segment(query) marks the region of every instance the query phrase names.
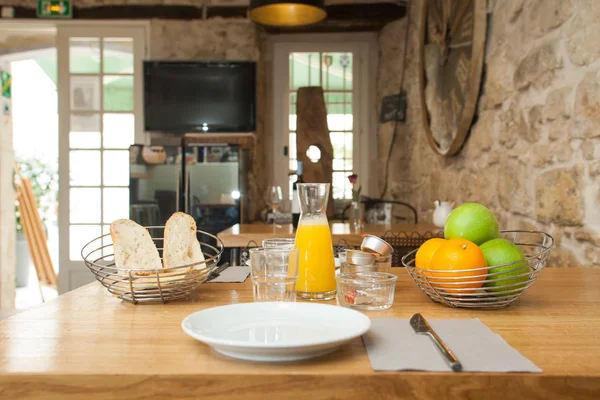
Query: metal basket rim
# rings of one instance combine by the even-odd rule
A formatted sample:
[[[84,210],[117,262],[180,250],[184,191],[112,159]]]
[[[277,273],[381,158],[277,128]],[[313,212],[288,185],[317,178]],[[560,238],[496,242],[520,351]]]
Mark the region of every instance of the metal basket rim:
[[[196,230],[196,233],[200,233],[208,236],[216,240],[218,248],[206,243],[199,241],[201,245],[209,248],[215,251],[215,255],[210,256],[203,261],[186,265],[166,268],[150,269],[128,268],[127,271],[136,272],[142,272],[148,276],[156,275],[170,271],[189,269],[202,264],[207,265],[215,261],[218,262],[225,248],[223,242],[217,236],[202,230]],[[84,245],[81,251],[82,258],[88,267],[91,265],[97,268],[111,268],[117,270],[124,270],[113,266],[101,265],[96,263],[99,259],[113,255],[115,253],[104,256],[93,261],[88,259],[90,255],[103,249],[113,247],[113,243],[93,249],[85,256],[85,249],[96,241],[100,241],[105,237],[110,236],[110,232],[93,239]],[[164,229],[166,226],[145,226],[146,230],[155,229]],[[161,240],[165,238],[155,238],[151,236],[152,240]]]
[[[550,234],[541,231],[527,230],[501,230],[500,233],[516,233],[539,234],[550,239],[550,242],[547,247],[543,247],[543,244],[521,244],[524,245],[542,247],[542,250],[524,258],[524,259],[509,263],[489,266],[478,268],[457,270],[443,271],[444,270],[426,269],[420,268],[419,270],[426,273],[445,274],[443,273],[452,274],[470,272],[486,271],[490,268],[506,267],[507,266],[515,265],[515,269],[518,268],[518,264],[528,263],[532,260],[539,260],[544,255],[550,251],[554,245],[554,239]],[[407,261],[419,250],[417,248],[404,255],[401,260],[402,264],[405,268],[418,268],[414,265],[410,265]],[[470,277],[468,276],[459,277],[467,280]],[[439,277],[442,279],[449,279],[444,277]],[[474,275],[473,277],[478,277],[478,275]],[[507,271],[501,272],[506,273]]]

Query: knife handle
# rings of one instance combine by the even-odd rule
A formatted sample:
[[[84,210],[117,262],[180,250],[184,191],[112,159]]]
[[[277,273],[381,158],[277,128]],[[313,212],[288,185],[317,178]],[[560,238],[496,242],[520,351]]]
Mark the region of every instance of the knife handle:
[[[453,371],[458,372],[462,370],[462,364],[458,360],[454,354],[445,344],[441,339],[434,331],[429,331],[431,332],[427,332],[444,356],[449,364]]]

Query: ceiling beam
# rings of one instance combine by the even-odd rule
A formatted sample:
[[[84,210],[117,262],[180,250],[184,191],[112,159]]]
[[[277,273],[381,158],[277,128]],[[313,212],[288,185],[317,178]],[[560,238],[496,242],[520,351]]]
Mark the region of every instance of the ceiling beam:
[[[368,0],[328,0],[326,4],[327,18],[319,23],[307,26],[287,28],[269,27],[260,27],[264,31],[270,33],[330,32],[368,31],[378,30],[384,25],[405,15],[407,7],[398,1]],[[239,4],[248,0],[208,0],[212,3],[203,6],[171,5],[122,5],[79,7],[75,4],[72,15],[76,19],[172,19],[191,20],[220,17],[225,18],[247,18],[248,12],[248,6]],[[14,7],[16,19],[23,18],[37,19],[35,8]]]

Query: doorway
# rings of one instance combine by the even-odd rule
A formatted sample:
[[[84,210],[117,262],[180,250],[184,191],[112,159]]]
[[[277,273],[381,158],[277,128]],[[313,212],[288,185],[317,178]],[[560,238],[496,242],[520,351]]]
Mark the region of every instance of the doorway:
[[[11,174],[3,181],[12,183],[12,159],[16,163],[22,175],[30,179],[47,239],[47,244],[54,269],[58,272],[58,202],[58,131],[57,66],[55,40],[56,29],[47,25],[0,23],[0,64],[2,68],[2,95],[3,153],[3,173]],[[49,287],[40,288],[18,211],[14,205],[1,218],[2,227],[14,227],[14,239],[3,242],[12,244],[11,253],[5,251],[1,261],[3,288],[7,287],[9,278],[14,286],[12,304],[17,311],[42,303],[42,297],[47,300],[57,296],[57,291]],[[11,204],[15,204],[13,191],[2,190],[2,201]],[[13,262],[12,274],[6,274],[9,264]]]
[[[281,35],[272,42],[273,60],[273,150],[273,182],[282,187],[284,199],[291,199],[291,188],[296,178],[296,107],[297,91],[300,87],[318,86],[323,88],[328,127],[333,150],[333,165],[332,188],[335,214],[339,215],[352,194],[348,176],[355,172],[362,181],[362,194],[376,193],[376,180],[368,180],[371,168],[376,165],[375,116],[375,74],[378,49],[376,37],[370,34],[333,34],[327,35]]]

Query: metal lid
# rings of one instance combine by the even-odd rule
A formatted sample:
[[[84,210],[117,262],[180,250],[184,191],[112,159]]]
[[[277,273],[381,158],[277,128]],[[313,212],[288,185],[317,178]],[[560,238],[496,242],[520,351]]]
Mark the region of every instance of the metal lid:
[[[349,264],[366,266],[375,264],[376,259],[375,254],[362,251],[358,250],[346,250],[346,262]]]
[[[377,253],[383,256],[391,255],[394,251],[392,246],[384,240],[376,236],[372,235],[364,234],[363,237],[363,241],[361,245],[361,250],[365,252]]]

